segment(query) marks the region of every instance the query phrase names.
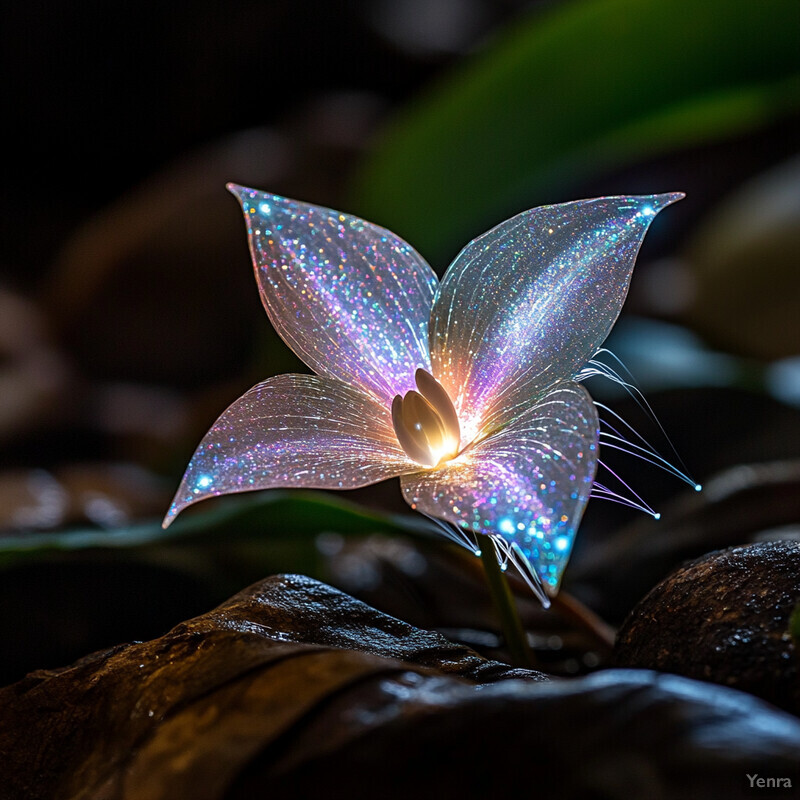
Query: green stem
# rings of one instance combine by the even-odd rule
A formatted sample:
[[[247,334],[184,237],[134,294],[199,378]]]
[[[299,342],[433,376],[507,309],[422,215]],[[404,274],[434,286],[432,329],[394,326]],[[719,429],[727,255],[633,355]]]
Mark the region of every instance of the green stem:
[[[533,661],[526,634],[521,622],[512,594],[504,573],[501,569],[496,556],[494,545],[487,537],[486,541],[482,542],[481,557],[487,582],[492,599],[500,621],[502,631],[514,666],[532,668]]]

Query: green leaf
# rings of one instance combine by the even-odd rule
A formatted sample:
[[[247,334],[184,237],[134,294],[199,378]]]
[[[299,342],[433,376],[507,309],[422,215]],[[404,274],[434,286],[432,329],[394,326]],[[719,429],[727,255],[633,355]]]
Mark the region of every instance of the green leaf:
[[[431,526],[421,516],[385,514],[361,507],[351,502],[318,492],[270,491],[242,497],[227,498],[210,509],[185,514],[165,531],[157,520],[114,530],[86,529],[10,534],[0,535],[0,565],[32,559],[59,551],[71,551],[91,549],[140,548],[178,544],[218,544],[224,546],[255,541],[269,548],[273,544],[295,541],[307,547],[320,532],[332,532],[350,535],[362,535],[379,532],[420,535],[431,531]]]
[[[767,4],[741,0],[587,0],[562,4],[524,20],[394,119],[357,180],[351,206],[359,213],[400,233],[437,263],[492,224],[529,206],[566,200],[572,184],[602,171],[630,164],[642,158],[752,130],[800,106],[800,14],[796,0],[772,0]],[[647,186],[649,192],[681,189],[680,185]]]

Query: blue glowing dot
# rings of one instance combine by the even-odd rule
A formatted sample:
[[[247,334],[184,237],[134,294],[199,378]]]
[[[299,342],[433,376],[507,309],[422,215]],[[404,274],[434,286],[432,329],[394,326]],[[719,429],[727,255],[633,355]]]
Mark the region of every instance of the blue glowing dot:
[[[205,475],[200,477],[197,481],[197,486],[200,488],[206,488],[210,486],[213,482],[213,478],[209,476]]]
[[[258,208],[261,213],[266,215],[270,214],[272,210],[269,204],[263,201]]]
[[[568,549],[569,543],[569,538],[566,536],[560,536],[556,538],[554,543],[557,550],[562,552]]]
[[[660,520],[661,516],[662,515],[658,512],[657,512],[653,514],[654,519],[656,520]]]
[[[513,521],[508,518],[502,518],[498,524],[498,528],[500,532],[509,535],[513,535],[515,531],[515,527]]]
[[[695,484],[695,488],[694,486],[695,491],[699,492],[702,491],[702,485],[698,483],[699,484]]]
[[[647,216],[651,216],[655,213],[652,207],[648,206],[647,206],[642,209],[642,214]]]

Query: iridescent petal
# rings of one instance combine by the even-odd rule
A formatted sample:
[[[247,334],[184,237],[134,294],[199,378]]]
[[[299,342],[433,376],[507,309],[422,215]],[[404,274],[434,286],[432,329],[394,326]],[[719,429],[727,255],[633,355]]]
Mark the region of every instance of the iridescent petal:
[[[221,494],[280,487],[353,489],[420,469],[403,452],[393,431],[389,408],[359,390],[337,380],[315,376],[286,374],[271,378],[248,391],[224,412],[205,436],[196,450],[165,520],[166,527],[185,506]]]
[[[230,185],[231,190],[241,201],[247,224],[251,252],[262,300],[273,326],[299,357],[319,375],[334,377],[370,392],[390,407],[393,396],[415,389],[414,374],[417,367],[429,370],[428,327],[437,278],[429,266],[409,244],[385,229],[346,214],[246,188]]]
[[[536,208],[513,217],[467,245],[451,265],[438,290],[433,307],[430,336],[433,373],[454,399],[465,441],[507,423],[544,390],[556,382],[574,378],[606,338],[625,300],[633,265],[646,230],[657,212],[683,196],[678,193],[635,197],[610,197]]]
[[[463,528],[501,537],[525,558],[550,594],[556,592],[571,549],[575,533],[590,493],[597,465],[599,424],[596,409],[586,390],[580,384],[565,382],[557,386],[503,429],[468,449],[457,458],[434,470],[402,476],[401,483],[404,496],[411,507],[431,516],[447,520]]]

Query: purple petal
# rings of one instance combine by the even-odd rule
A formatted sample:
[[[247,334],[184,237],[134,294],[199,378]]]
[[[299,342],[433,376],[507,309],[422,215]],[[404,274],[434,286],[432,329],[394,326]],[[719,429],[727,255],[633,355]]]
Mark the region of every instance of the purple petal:
[[[437,278],[426,262],[412,247],[389,231],[350,215],[230,184],[231,191],[240,199],[247,223],[250,247],[262,300],[273,326],[299,357],[319,375],[333,377],[366,390],[389,406],[394,396],[415,388],[414,375],[416,368],[430,369],[428,327]]]
[[[452,395],[466,440],[504,425],[541,393],[556,382],[573,379],[601,345],[616,320],[625,299],[634,262],[646,230],[657,212],[684,196],[678,193],[636,197],[610,197],[536,208],[513,217],[467,245],[448,270],[437,292],[431,320],[431,353],[434,375]]]
[[[599,424],[596,409],[586,390],[579,384],[568,382],[557,386],[503,429],[480,442],[439,469],[402,476],[401,484],[405,499],[414,508],[428,515],[447,520],[460,527],[502,538],[521,554],[551,594],[556,592],[571,550],[575,533],[590,493],[597,465]]]
[[[164,522],[166,527],[186,506],[207,498],[223,494],[279,487],[346,489],[356,488],[420,469],[403,452],[393,431],[389,408],[363,392],[334,379],[289,374],[273,377],[249,390],[223,413],[198,446]]]

